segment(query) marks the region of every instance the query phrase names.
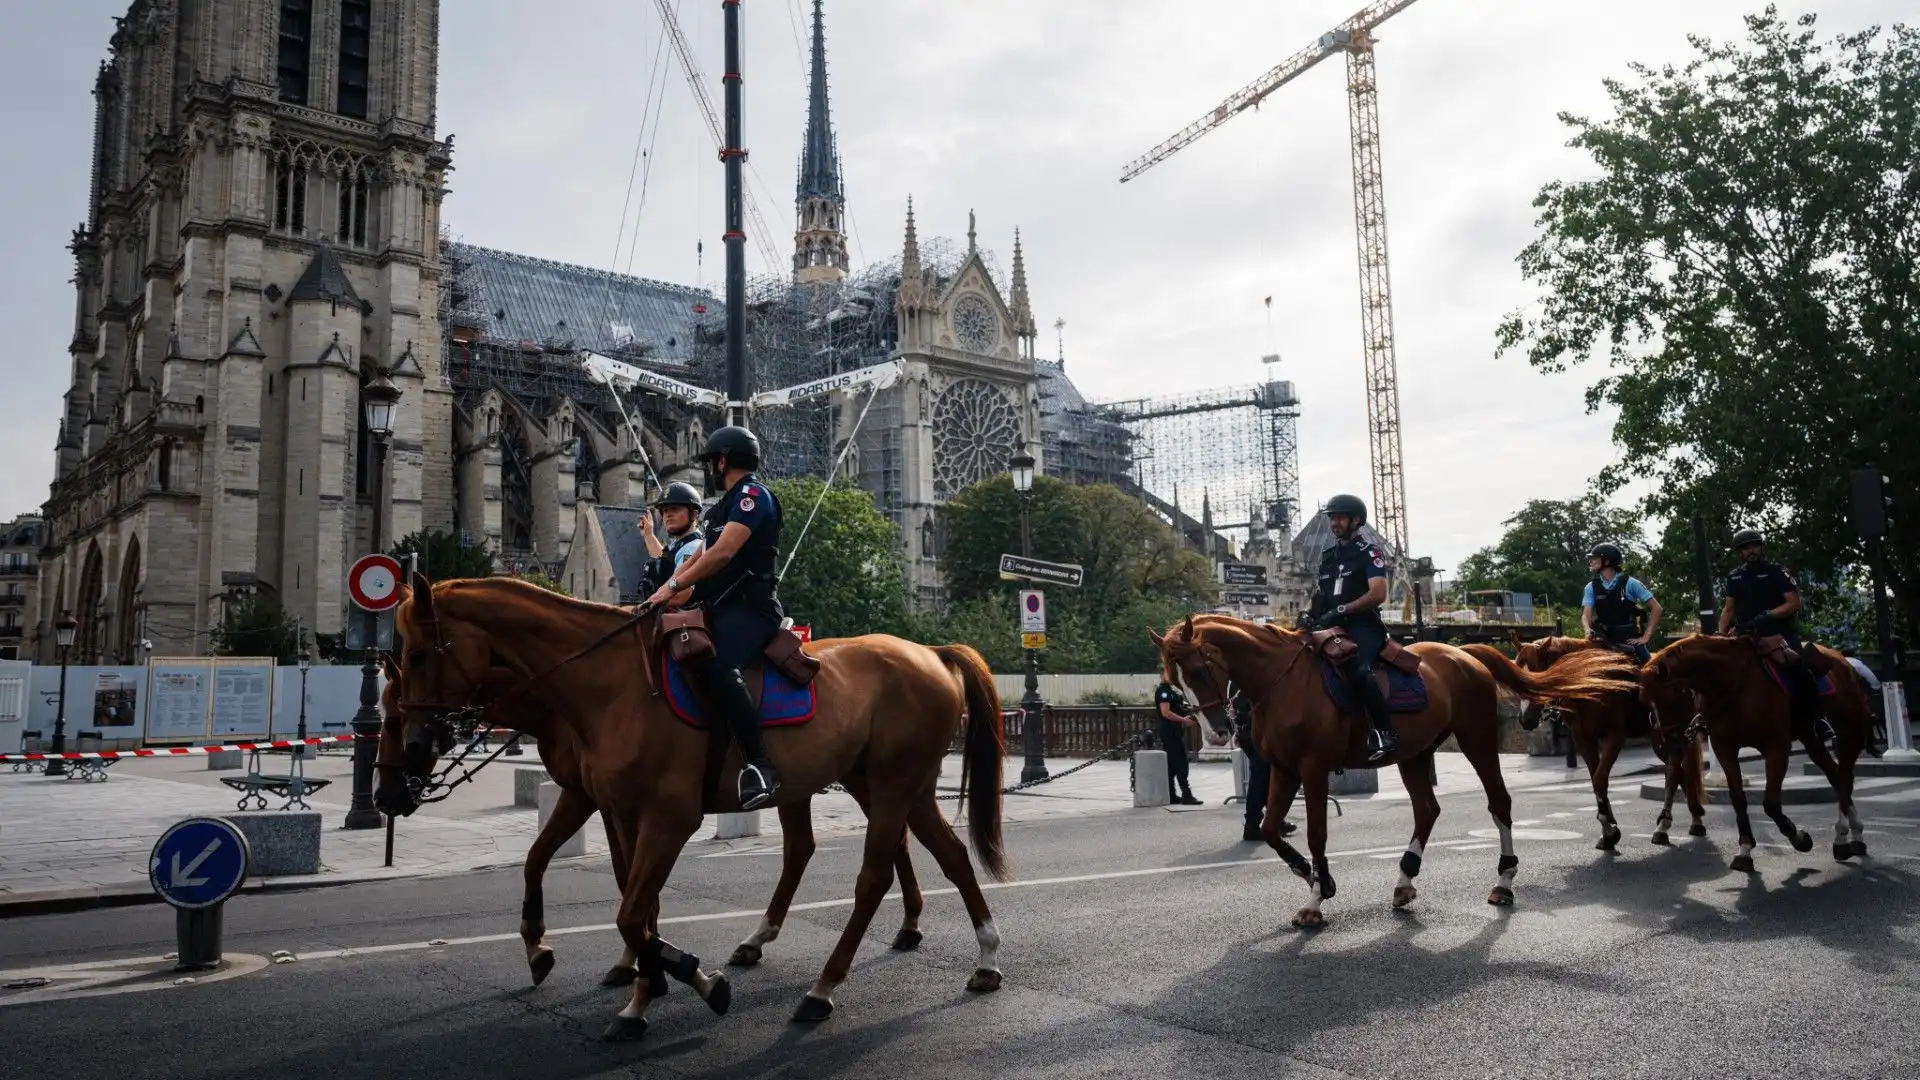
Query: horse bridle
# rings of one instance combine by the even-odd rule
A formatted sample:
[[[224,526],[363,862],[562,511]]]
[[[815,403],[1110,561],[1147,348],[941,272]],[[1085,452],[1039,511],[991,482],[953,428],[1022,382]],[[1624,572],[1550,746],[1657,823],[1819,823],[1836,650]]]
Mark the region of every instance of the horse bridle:
[[[1195,636],[1190,634],[1182,652],[1188,654],[1199,653],[1201,667],[1200,676],[1218,692],[1212,700],[1197,702],[1194,709],[1201,711],[1227,704],[1223,687],[1233,681],[1226,672],[1215,673],[1215,663]],[[1258,701],[1283,682],[1301,657],[1312,651],[1310,642],[1303,642],[1294,655],[1275,677],[1256,686],[1250,683],[1245,686],[1244,693],[1249,703],[1257,707]],[[1173,659],[1174,666],[1185,682],[1198,692],[1201,688],[1190,681],[1187,665],[1182,659]]]

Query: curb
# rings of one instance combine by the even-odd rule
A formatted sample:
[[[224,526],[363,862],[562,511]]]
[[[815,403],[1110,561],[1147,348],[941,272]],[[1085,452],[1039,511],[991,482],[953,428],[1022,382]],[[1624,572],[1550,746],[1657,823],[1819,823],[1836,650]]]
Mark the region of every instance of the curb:
[[[160,897],[147,885],[138,886],[69,888],[25,891],[0,896],[0,920],[48,914],[56,914],[161,903]],[[491,864],[453,869],[417,870],[390,870],[383,868],[373,871],[264,878],[245,882],[236,895],[291,892],[313,889],[393,881],[426,879],[497,870],[508,864]],[[571,860],[554,859],[553,866],[561,866]]]

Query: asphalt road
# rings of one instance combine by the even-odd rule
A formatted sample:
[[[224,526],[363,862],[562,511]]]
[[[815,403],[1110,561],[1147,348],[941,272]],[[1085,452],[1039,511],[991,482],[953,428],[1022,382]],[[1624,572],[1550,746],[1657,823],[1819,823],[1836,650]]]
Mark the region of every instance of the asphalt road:
[[[1757,876],[1731,873],[1731,811],[1709,809],[1711,836],[1658,850],[1644,839],[1655,808],[1633,796],[1636,780],[1614,790],[1628,833],[1619,855],[1597,853],[1589,796],[1571,788],[1520,793],[1518,906],[1488,907],[1497,853],[1478,792],[1447,795],[1412,910],[1394,914],[1387,904],[1410,823],[1406,803],[1347,804],[1329,843],[1340,888],[1318,933],[1288,926],[1306,891],[1269,852],[1238,842],[1238,807],[1053,820],[1009,830],[1017,881],[991,891],[1006,986],[990,996],[965,991],[976,944],[955,896],[930,895],[918,952],[889,952],[899,906],[888,900],[828,1021],[801,1027],[788,1018],[833,946],[856,870],[858,838],[823,839],[795,914],[758,969],[732,970],[733,1011],[717,1019],[682,985],[651,1008],[645,1040],[613,1046],[597,1041],[624,993],[597,985],[617,951],[610,875],[600,865],[574,863],[549,875],[548,918],[560,964],[543,986],[532,988],[516,937],[519,874],[503,872],[236,898],[226,909],[227,974],[176,987],[168,973],[122,982],[70,968],[41,989],[0,990],[0,1077],[145,1078],[670,1077],[1657,1077],[1892,1077],[1920,1075],[1920,1052],[1911,1035],[1920,988],[1920,784],[1861,806],[1873,855],[1863,864],[1837,865],[1828,854],[1831,806],[1789,808],[1818,841],[1811,854],[1794,854],[1763,824]],[[707,845],[682,857],[666,902],[666,937],[716,966],[755,925],[777,870],[777,856]],[[174,948],[171,910],[146,906],[0,921],[0,967],[11,980],[30,969],[158,956]],[[925,888],[945,888],[930,858],[916,848]],[[280,949],[299,959],[262,963]]]

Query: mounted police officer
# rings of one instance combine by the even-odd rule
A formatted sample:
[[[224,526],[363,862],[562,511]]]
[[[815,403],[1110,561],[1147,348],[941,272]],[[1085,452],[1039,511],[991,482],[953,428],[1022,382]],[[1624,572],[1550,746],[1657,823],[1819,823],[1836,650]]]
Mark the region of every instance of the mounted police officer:
[[[649,598],[648,604],[663,605],[692,585],[692,601],[705,606],[715,654],[694,666],[694,673],[741,747],[745,763],[737,787],[742,810],[753,811],[773,799],[779,782],[767,756],[758,716],[740,669],[761,653],[782,624],[784,614],[776,593],[777,555],[783,514],[771,493],[754,474],[761,458],[758,438],[744,427],[726,426],[711,433],[700,456],[708,488],[724,492],[702,518],[703,551],[679,569]]]
[[[1360,530],[1366,519],[1366,505],[1356,496],[1341,494],[1329,499],[1324,510],[1336,542],[1324,552],[1318,575],[1318,592],[1309,613],[1308,628],[1314,631],[1340,627],[1358,648],[1340,667],[1357,698],[1361,701],[1371,725],[1368,742],[1368,761],[1376,761],[1390,754],[1399,742],[1390,725],[1387,701],[1372,674],[1372,666],[1384,648],[1388,637],[1379,610],[1387,598],[1388,588],[1384,556],[1380,549],[1362,537]]]
[[[1589,567],[1595,576],[1585,589],[1582,601],[1582,627],[1590,638],[1630,648],[1637,662],[1644,665],[1650,658],[1648,645],[1662,616],[1662,608],[1649,589],[1638,580],[1623,573],[1621,549],[1612,543],[1600,543],[1590,551]],[[1649,612],[1645,632],[1636,632],[1637,608],[1645,604]]]
[[[676,482],[667,486],[661,497],[650,505],[657,512],[669,540],[665,544],[656,536],[651,514],[640,519],[639,528],[650,557],[643,574],[644,594],[658,589],[682,567],[703,549],[703,536],[695,527],[700,518],[702,507],[699,494],[689,483]]]
[[[1718,632],[1782,637],[1797,654],[1804,650],[1797,633],[1797,616],[1803,607],[1795,580],[1785,568],[1766,560],[1764,537],[1754,529],[1740,529],[1731,541],[1742,562],[1726,577],[1723,587],[1724,602],[1719,617]],[[1817,736],[1824,741],[1834,738],[1834,731],[1823,715],[1813,677],[1803,662],[1782,667],[1779,674],[1787,684],[1795,718],[1813,720]]]

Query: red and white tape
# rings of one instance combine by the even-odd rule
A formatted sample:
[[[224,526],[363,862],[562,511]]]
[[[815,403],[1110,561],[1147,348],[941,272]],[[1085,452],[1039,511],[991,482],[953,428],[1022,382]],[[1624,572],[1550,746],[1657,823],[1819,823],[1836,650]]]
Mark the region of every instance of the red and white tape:
[[[347,742],[356,738],[351,734],[309,738],[304,740],[276,740],[265,742],[251,742],[217,746],[146,748],[126,751],[70,752],[57,753],[44,752],[0,754],[0,762],[54,760],[146,758],[193,755],[223,752],[290,748],[295,746]]]

